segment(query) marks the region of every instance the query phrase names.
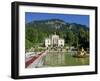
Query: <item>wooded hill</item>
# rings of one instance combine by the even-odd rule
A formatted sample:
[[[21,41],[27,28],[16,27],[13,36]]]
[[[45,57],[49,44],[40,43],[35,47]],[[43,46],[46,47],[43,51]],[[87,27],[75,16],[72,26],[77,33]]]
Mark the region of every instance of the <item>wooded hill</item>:
[[[62,20],[58,19],[49,19],[47,20],[33,21],[29,23],[26,23],[25,26],[26,26],[25,29],[25,48],[27,49],[31,49],[29,48],[34,47],[40,43],[43,45],[44,45],[44,42],[45,38],[46,38],[55,33],[56,31],[56,34],[60,36],[60,37],[65,39],[65,44],[71,46],[80,47],[89,48],[89,27],[87,27],[84,25],[79,24],[75,23],[67,23]]]

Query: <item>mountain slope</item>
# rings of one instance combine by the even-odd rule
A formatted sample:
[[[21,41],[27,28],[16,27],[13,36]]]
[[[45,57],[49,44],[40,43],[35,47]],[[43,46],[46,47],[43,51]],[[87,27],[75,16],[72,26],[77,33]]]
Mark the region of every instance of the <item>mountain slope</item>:
[[[89,27],[87,27],[84,25],[79,24],[75,23],[67,23],[62,20],[58,19],[47,19],[49,20],[45,20],[33,21],[29,23],[26,23],[26,29],[25,27],[26,36],[25,36],[29,43],[30,42],[32,44],[40,43],[44,43],[45,38],[46,38],[48,37],[56,32],[60,37],[65,39],[65,43],[69,43],[68,44],[70,43],[72,45],[76,45],[77,42],[79,42],[79,44],[83,46],[85,44],[87,44],[87,47],[89,47]],[[85,42],[82,41],[85,40]]]

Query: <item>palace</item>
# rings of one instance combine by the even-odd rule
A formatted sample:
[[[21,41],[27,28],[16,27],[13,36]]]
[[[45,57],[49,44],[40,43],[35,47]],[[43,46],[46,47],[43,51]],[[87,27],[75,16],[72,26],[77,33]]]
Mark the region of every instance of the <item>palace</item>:
[[[56,32],[54,35],[50,36],[50,37],[45,39],[45,47],[50,47],[48,46],[56,47],[54,46],[59,47],[64,46],[64,39],[60,38],[57,34],[56,36]]]

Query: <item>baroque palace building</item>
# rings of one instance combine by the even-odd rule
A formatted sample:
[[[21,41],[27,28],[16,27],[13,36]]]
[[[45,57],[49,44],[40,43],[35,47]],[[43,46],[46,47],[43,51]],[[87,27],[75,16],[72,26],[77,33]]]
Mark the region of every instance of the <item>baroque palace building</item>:
[[[64,46],[64,39],[60,38],[58,34],[57,36],[56,33],[55,34],[50,36],[50,37],[45,39],[45,47],[49,47],[50,46],[55,47],[59,47]]]

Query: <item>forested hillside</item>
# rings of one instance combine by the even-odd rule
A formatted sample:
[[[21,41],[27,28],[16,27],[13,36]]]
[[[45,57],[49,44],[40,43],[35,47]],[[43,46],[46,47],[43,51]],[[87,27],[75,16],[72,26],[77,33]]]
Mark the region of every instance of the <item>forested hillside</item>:
[[[51,19],[49,20],[33,21],[29,23],[26,23],[25,32],[25,48],[27,49],[31,49],[29,48],[34,47],[39,44],[45,45],[44,44],[44,39],[48,37],[56,32],[56,34],[60,36],[60,37],[65,39],[65,44],[68,45],[78,47],[82,47],[89,48],[89,27],[87,27],[84,25],[79,24],[75,23],[67,23],[62,20],[58,19]]]

